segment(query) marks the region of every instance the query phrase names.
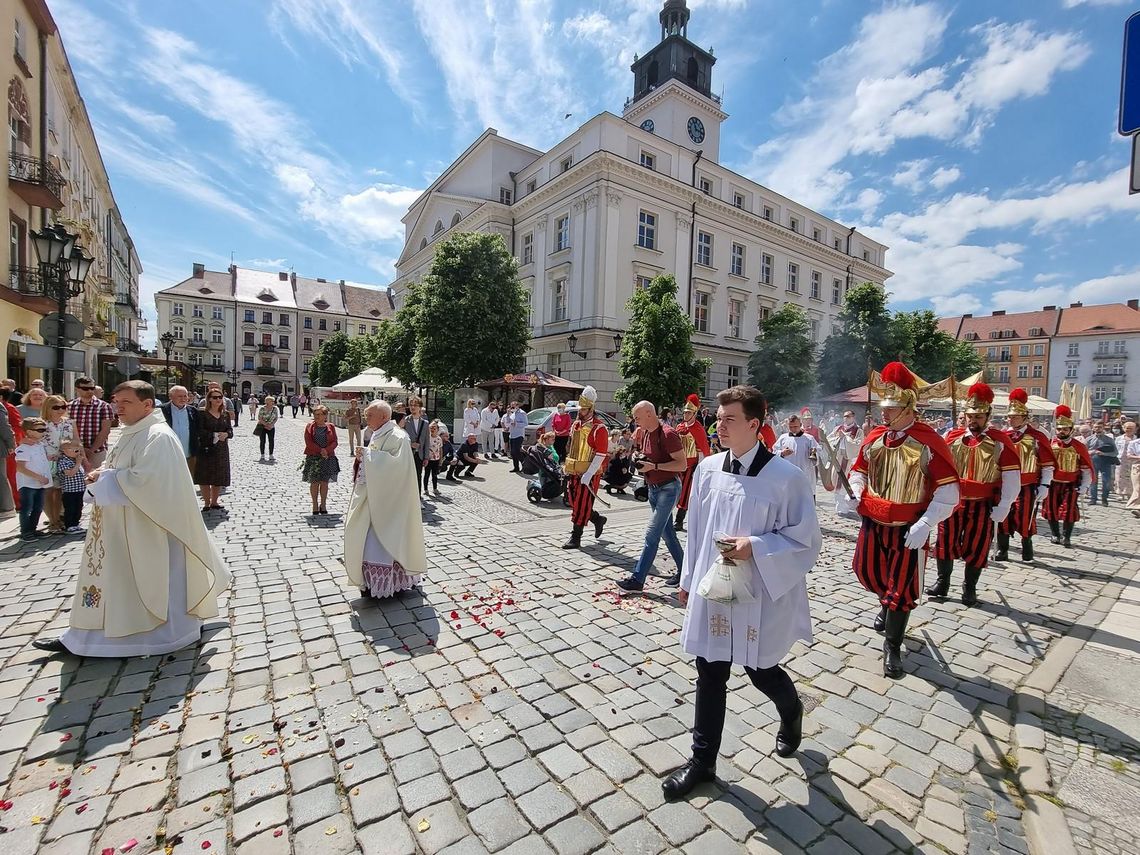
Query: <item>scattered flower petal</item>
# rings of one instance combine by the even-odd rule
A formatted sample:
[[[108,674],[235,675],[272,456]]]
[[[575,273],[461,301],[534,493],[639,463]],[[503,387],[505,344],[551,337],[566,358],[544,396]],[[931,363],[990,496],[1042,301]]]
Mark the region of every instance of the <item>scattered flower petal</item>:
[[[418,833],[424,833],[431,828],[430,821],[426,818],[421,819],[417,826]]]

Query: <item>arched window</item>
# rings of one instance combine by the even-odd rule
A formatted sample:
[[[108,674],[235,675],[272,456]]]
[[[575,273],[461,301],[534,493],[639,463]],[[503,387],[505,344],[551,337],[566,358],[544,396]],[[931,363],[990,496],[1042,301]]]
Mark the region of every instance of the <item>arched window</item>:
[[[454,227],[459,224],[460,220],[461,220],[461,216],[460,212],[456,211],[453,216],[451,222],[451,227]]]
[[[433,235],[440,233],[444,228],[443,224],[441,220],[437,220],[433,231]]]
[[[698,64],[696,58],[690,57],[687,63],[687,80],[693,83],[698,83]]]
[[[427,247],[428,241],[426,237],[422,238],[419,247],[420,251]]]

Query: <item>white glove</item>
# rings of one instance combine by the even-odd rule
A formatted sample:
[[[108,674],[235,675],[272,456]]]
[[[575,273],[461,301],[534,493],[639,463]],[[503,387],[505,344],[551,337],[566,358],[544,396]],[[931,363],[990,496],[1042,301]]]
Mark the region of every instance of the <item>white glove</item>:
[[[837,512],[846,516],[856,516],[859,503],[859,497],[848,496],[846,492],[842,492],[837,495]]]
[[[588,484],[599,469],[601,465],[602,455],[595,455],[588,466],[586,470],[581,477],[581,481]]]
[[[1011,507],[1007,505],[996,505],[991,511],[990,518],[995,524],[999,524],[1003,522],[1008,515]]]
[[[927,544],[931,530],[931,525],[923,518],[919,518],[910,528],[904,541],[904,546],[909,549],[920,549]]]
[[[1036,492],[1036,497],[1038,501],[1042,501],[1048,496],[1049,490],[1049,485],[1039,485]]]

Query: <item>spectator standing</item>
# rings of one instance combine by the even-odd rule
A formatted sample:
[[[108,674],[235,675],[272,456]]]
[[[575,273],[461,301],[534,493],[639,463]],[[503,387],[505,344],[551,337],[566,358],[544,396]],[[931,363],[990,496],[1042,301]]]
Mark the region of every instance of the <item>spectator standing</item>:
[[[441,435],[441,425],[437,420],[430,423],[423,474],[422,485],[424,494],[427,494],[429,475],[432,482],[434,494],[438,495],[438,474],[443,458],[443,439]]]
[[[5,407],[0,406],[0,458],[6,462],[10,455],[15,451],[16,443],[15,435],[9,422],[8,414]],[[14,478],[11,484],[5,474],[4,477],[0,477],[0,518],[6,518],[15,512],[16,506],[15,501]]]
[[[0,391],[0,398],[13,434],[13,442],[10,450],[6,457],[6,473],[11,492],[13,496],[16,509],[20,509],[20,500],[16,476],[16,464],[15,451],[23,441],[22,417],[12,401],[13,397],[20,395],[13,390],[5,388]]]
[[[233,429],[224,402],[224,395],[220,389],[209,389],[206,396],[206,406],[198,415],[198,452],[194,472],[194,483],[200,486],[204,511],[224,509],[218,503],[221,487],[230,487],[230,467],[228,441],[233,435]]]
[[[80,525],[84,495],[86,488],[86,472],[83,464],[82,447],[77,441],[69,440],[62,444],[56,466],[58,475],[56,476],[62,492],[62,530],[69,534],[81,534],[85,531]]]
[[[506,418],[511,457],[513,464],[513,472],[521,472],[522,449],[528,420],[526,413],[518,402],[511,402],[507,411]]]
[[[22,418],[34,417],[38,418],[42,417],[42,410],[44,402],[48,396],[44,389],[32,388],[22,396],[20,405],[16,406]]]
[[[554,448],[559,460],[565,459],[572,424],[573,420],[568,412],[565,403],[559,403],[551,421],[551,429],[555,435]]]
[[[261,461],[264,461],[267,440],[269,451],[269,462],[275,462],[274,449],[275,426],[279,417],[275,399],[271,396],[267,396],[257,415],[257,425],[254,431],[259,437]]]
[[[303,414],[308,413],[311,403],[312,403],[309,398],[303,391],[297,398],[298,404]]]
[[[476,399],[468,399],[463,418],[462,439],[471,434],[479,435],[481,420],[481,414],[478,408]]]
[[[63,444],[76,439],[73,425],[68,416],[68,402],[61,396],[52,395],[45,399],[41,412],[46,428],[44,439],[45,451],[52,467],[53,483],[48,489],[45,495],[45,513],[47,517],[49,531],[59,531],[63,529],[61,497],[61,479],[57,464],[60,458]]]
[[[1098,485],[1100,488],[1099,493],[1102,505],[1107,506],[1113,469],[1118,463],[1117,451],[1115,438],[1107,433],[1103,422],[1097,422],[1094,427],[1095,433],[1089,440],[1088,447],[1094,468],[1094,475],[1091,485],[1090,504],[1096,504],[1098,499]]]
[[[297,417],[298,410],[300,406],[300,400],[298,395],[294,393],[289,399],[289,403],[291,408],[293,419]]]
[[[257,416],[257,411],[259,406],[259,402],[255,394],[251,394],[247,402],[251,420],[255,420]]]
[[[284,414],[285,398],[283,393],[279,397],[275,398],[275,403],[277,408],[279,412],[279,416],[283,417]]]
[[[508,418],[507,413],[504,409],[501,413],[497,410],[499,417],[499,421],[492,430],[493,446],[493,450],[497,456],[507,456],[506,447],[504,443],[504,435],[508,430]]]
[[[350,449],[350,456],[354,455],[356,446],[360,444],[361,440],[361,422],[362,416],[358,399],[352,399],[345,414],[348,438]]]
[[[1128,456],[1129,443],[1136,438],[1137,426],[1135,422],[1127,421],[1120,426],[1120,433],[1115,438],[1117,449],[1118,464],[1116,475],[1116,491],[1123,501],[1128,501],[1131,490],[1131,479],[1132,461]]]
[[[684,560],[684,553],[673,525],[672,514],[680,494],[680,475],[687,470],[688,464],[681,438],[673,428],[659,419],[652,402],[642,401],[634,406],[632,414],[638,426],[636,437],[640,452],[637,467],[646,480],[651,515],[641,554],[631,575],[616,582],[617,586],[627,592],[641,591],[655,559],[662,537],[676,565],[676,572],[666,581],[666,585],[675,586],[679,584]]]
[[[1140,518],[1140,436],[1130,440],[1126,449],[1126,455],[1130,463],[1131,494],[1126,507],[1135,517]],[[1133,423],[1135,433],[1140,433],[1140,431],[1135,431],[1135,423]]]
[[[329,413],[327,406],[319,405],[313,410],[313,420],[304,430],[304,450],[305,458],[302,468],[302,480],[309,484],[312,503],[312,515],[327,515],[326,505],[329,481],[336,481],[340,468],[335,452],[338,443],[335,427],[327,421]]]
[[[74,425],[76,437],[83,445],[85,459],[92,469],[100,468],[105,460],[107,451],[107,439],[115,417],[114,407],[96,395],[97,386],[90,377],[79,377],[74,385],[79,396],[70,403],[69,416]]]
[[[43,505],[45,492],[52,482],[49,464],[43,442],[46,426],[42,418],[30,417],[22,420],[23,437],[15,452],[17,485],[20,498],[20,540],[29,541],[46,535],[37,531]]]
[[[414,395],[409,402],[410,415],[405,418],[402,427],[408,435],[413,456],[413,462],[415,467],[417,488],[421,483],[423,476],[423,469],[429,436],[429,422],[424,416],[422,410],[422,400]]]
[[[494,429],[500,426],[500,417],[497,410],[497,405],[496,401],[490,401],[480,413],[479,434],[479,444],[483,453],[496,460],[497,456],[494,445]]]
[[[198,424],[201,411],[189,405],[189,392],[184,386],[175,386],[170,388],[168,395],[169,400],[159,408],[167,424],[173,431],[181,443],[189,471],[193,476],[199,448],[199,439]]]

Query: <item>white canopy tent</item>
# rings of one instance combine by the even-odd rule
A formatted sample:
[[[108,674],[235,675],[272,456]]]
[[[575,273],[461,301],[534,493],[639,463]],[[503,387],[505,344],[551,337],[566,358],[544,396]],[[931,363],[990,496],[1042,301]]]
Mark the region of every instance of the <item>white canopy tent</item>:
[[[407,391],[398,382],[390,378],[380,368],[369,368],[359,374],[336,385],[331,389],[336,392],[355,393],[398,394]]]

